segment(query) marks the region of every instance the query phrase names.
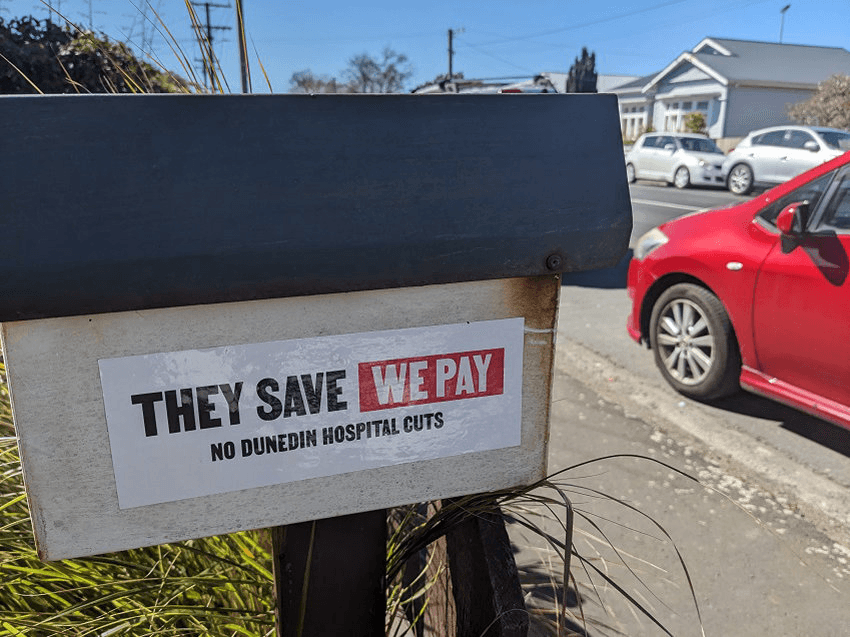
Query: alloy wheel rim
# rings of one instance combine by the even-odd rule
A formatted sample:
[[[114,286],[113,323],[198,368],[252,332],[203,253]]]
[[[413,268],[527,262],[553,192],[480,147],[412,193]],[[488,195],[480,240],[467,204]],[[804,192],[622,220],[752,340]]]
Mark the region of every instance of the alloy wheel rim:
[[[685,299],[676,299],[667,304],[661,314],[656,331],[656,340],[664,367],[673,378],[682,384],[692,386],[701,383],[710,372],[716,360],[716,351],[715,340],[702,310],[694,303]]]
[[[688,178],[688,174],[686,169],[681,168],[676,171],[675,177],[675,183],[679,188],[683,187],[687,184]]]
[[[744,190],[749,186],[750,178],[748,169],[742,167],[738,167],[733,170],[731,177],[731,183],[735,192],[740,192]]]

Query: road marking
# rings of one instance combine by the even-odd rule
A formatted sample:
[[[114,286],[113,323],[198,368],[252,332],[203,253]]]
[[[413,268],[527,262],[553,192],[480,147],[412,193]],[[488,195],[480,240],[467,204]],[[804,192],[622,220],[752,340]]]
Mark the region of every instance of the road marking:
[[[695,211],[705,209],[697,207],[680,204],[671,203],[639,199],[632,199],[631,202],[644,205],[650,205],[662,207],[666,207],[691,211]]]

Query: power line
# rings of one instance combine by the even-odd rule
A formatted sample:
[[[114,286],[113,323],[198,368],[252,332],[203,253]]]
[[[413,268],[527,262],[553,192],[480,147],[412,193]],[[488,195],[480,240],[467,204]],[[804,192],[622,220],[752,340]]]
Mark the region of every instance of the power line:
[[[520,66],[510,61],[484,50],[480,49],[477,45],[473,45],[464,40],[464,46],[469,48],[480,54],[491,58],[497,61],[522,71],[531,72],[528,68]]]
[[[543,33],[504,38],[479,44],[471,44],[466,37],[462,39],[461,46],[472,48],[481,55],[485,55],[514,68],[522,68],[511,62],[479,47],[489,45],[529,39],[543,35],[561,32],[576,28],[580,28],[625,17],[630,17],[636,14],[653,10],[687,0],[675,0],[645,8],[591,21],[578,25],[556,29]],[[739,1],[714,7],[710,15],[700,14],[690,18],[680,18],[663,22],[655,22],[642,30],[643,34],[669,27],[679,27],[684,24],[703,22],[712,17],[728,11],[767,3],[773,0],[755,0]],[[634,57],[649,59],[656,57],[645,52],[635,53],[633,49],[627,52],[603,50],[601,55],[612,55]],[[574,45],[565,42],[548,44],[546,48],[559,49],[566,49]],[[597,44],[611,40],[610,36],[594,39]],[[615,39],[622,39],[619,35]],[[666,59],[665,64],[670,61]]]
[[[130,18],[131,22],[130,26],[123,29],[126,33],[125,40],[128,44],[133,44],[137,39],[137,30],[139,34],[139,43],[133,45],[145,55],[151,55],[153,49],[154,39],[158,32],[156,25],[151,18],[150,12],[158,16],[161,11],[162,0],[155,0],[156,5],[153,4],[154,0],[147,0],[138,6],[134,5],[136,9],[135,13],[129,16],[124,16]]]
[[[480,46],[484,46],[528,39],[579,29],[638,15],[677,4],[683,3],[690,0],[669,0],[643,9],[639,9],[618,14],[582,23],[520,36],[509,37],[503,38],[489,42],[480,43]]]

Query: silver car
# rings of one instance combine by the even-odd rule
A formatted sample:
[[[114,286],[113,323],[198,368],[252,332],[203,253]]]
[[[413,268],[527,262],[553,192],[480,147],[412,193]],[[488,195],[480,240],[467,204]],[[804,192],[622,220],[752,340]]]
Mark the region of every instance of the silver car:
[[[730,192],[739,195],[746,195],[756,186],[766,187],[776,185],[840,155],[850,149],[850,132],[831,128],[787,125],[761,129],[750,132],[727,156],[723,166],[724,180]]]
[[[721,171],[724,156],[713,140],[703,135],[686,133],[663,132],[665,133],[646,133],[639,138],[625,158],[628,181],[632,183],[637,179],[658,180],[673,184],[678,188],[684,188],[690,185],[724,185],[724,180]]]

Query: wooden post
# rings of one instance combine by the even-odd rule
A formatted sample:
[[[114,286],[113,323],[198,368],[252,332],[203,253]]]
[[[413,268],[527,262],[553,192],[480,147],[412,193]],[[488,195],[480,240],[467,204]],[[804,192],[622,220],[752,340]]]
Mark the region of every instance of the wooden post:
[[[446,539],[444,535],[409,558],[403,572],[403,586],[413,589],[427,583],[428,587],[427,595],[412,598],[406,609],[407,616],[410,621],[419,618],[413,625],[411,634],[417,637],[456,637],[456,624],[455,607],[446,549]],[[420,514],[427,516],[435,514],[439,510],[440,500],[417,505]]]
[[[457,637],[527,637],[529,621],[521,590],[516,564],[501,512],[497,510],[472,516],[447,534],[447,550],[457,617]]]
[[[424,550],[410,559],[404,579],[409,584],[420,578],[421,569],[428,568],[427,582],[431,582],[424,608],[415,599],[410,610],[415,617],[422,613],[413,633],[418,637],[528,637],[529,623],[513,552],[501,512],[496,509],[469,518]],[[441,506],[441,502],[434,502],[428,505],[429,512]]]
[[[385,630],[385,613],[386,510],[368,512],[272,528],[277,637],[315,637],[327,635],[361,637],[383,637]]]

